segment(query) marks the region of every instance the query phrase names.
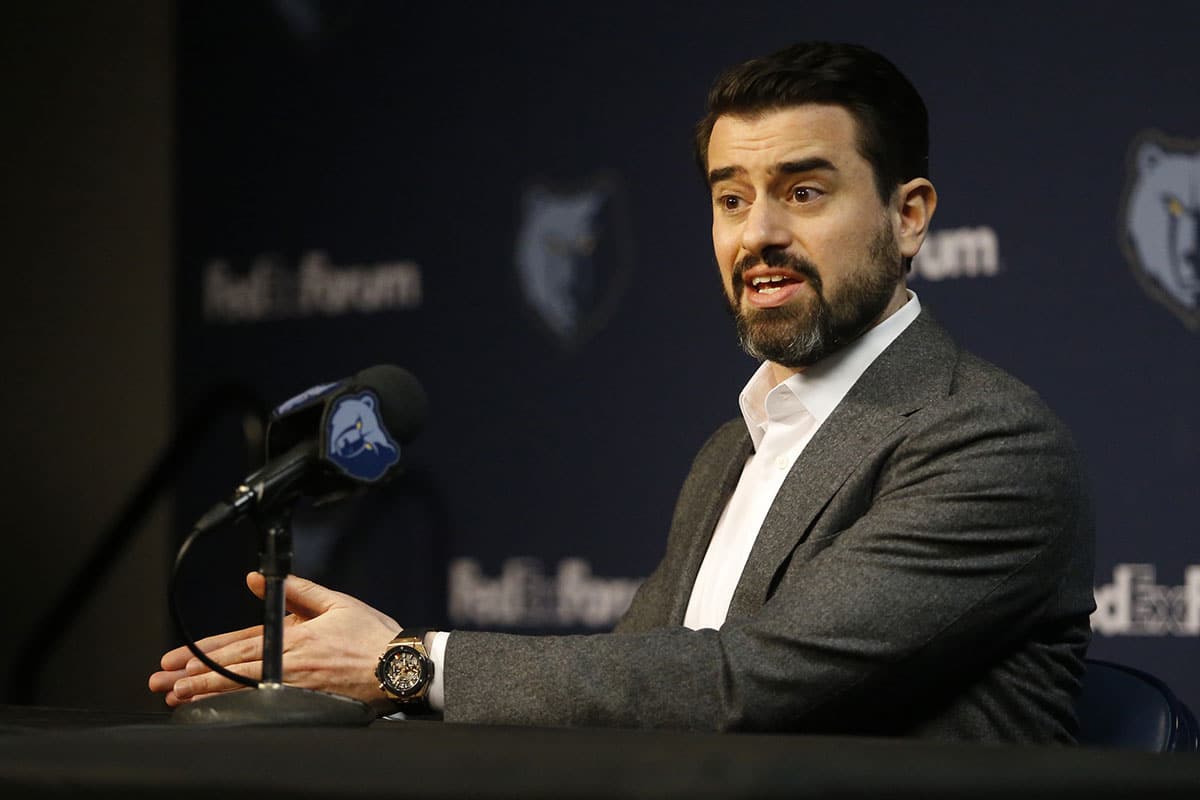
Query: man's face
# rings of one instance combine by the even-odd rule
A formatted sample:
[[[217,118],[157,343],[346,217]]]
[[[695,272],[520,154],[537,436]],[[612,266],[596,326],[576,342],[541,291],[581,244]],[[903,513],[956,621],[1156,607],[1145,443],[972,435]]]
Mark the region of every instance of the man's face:
[[[795,370],[805,368],[842,347],[905,302],[904,269],[897,237],[899,217],[880,201],[870,163],[857,150],[857,123],[846,109],[830,105],[803,105],[746,117],[725,115],[716,120],[708,147],[709,178],[713,205],[713,242],[722,280],[743,348],[752,355]]]

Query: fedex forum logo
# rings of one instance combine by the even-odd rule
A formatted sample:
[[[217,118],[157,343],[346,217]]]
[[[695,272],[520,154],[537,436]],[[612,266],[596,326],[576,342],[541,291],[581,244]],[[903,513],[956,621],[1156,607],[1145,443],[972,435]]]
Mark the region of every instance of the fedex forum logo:
[[[560,561],[553,573],[548,574],[541,561],[534,558],[518,557],[505,559],[497,575],[487,575],[480,560],[472,558],[458,558],[451,561],[448,574],[449,616],[454,624],[486,628],[490,626],[580,628],[607,629],[616,623],[629,606],[642,578],[595,576],[589,562],[581,558],[566,558]]]
[[[1118,223],[1121,248],[1137,280],[1148,294],[1170,310],[1193,330],[1200,330],[1200,141],[1168,137],[1156,131],[1145,131],[1133,140],[1127,162],[1127,174]]]
[[[1193,637],[1200,636],[1200,565],[1190,565],[1185,568],[1183,585],[1175,586],[1160,584],[1157,579],[1155,565],[1141,563],[1121,563],[1114,566],[1112,582],[1095,588],[1096,609],[1091,616],[1091,625],[1094,632],[1107,636],[1170,636]]]

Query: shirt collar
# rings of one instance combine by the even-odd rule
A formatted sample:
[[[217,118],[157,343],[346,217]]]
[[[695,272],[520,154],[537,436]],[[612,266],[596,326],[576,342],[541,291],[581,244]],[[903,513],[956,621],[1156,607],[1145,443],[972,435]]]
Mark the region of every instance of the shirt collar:
[[[870,329],[855,341],[805,370],[772,387],[769,363],[763,362],[750,379],[739,396],[739,403],[747,429],[757,450],[771,421],[806,412],[814,416],[817,428],[827,419],[869,366],[917,317],[921,309],[917,295],[909,289],[909,301],[889,317]]]

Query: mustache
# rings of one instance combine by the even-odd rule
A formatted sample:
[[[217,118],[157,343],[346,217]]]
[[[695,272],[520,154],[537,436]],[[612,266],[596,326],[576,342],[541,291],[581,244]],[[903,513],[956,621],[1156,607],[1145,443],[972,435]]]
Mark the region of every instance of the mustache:
[[[746,271],[760,264],[773,268],[790,270],[803,276],[817,294],[821,296],[823,287],[821,276],[815,264],[805,258],[790,253],[780,248],[771,247],[763,250],[761,254],[748,254],[735,263],[731,277],[732,287],[735,298],[740,296],[745,287],[744,276]]]

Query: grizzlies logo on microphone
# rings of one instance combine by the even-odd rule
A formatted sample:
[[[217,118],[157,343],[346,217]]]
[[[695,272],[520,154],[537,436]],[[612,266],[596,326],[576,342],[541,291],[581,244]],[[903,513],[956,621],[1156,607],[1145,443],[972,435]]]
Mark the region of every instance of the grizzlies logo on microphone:
[[[399,448],[384,426],[378,414],[379,402],[373,391],[366,391],[338,398],[328,413],[326,427],[326,450],[328,459],[350,478],[372,482],[382,477],[390,467],[399,461]]]
[[[1139,282],[1149,294],[1171,310],[1193,330],[1200,329],[1200,142],[1171,138],[1149,130],[1139,135],[1131,147],[1125,191],[1120,216],[1121,246]]]

